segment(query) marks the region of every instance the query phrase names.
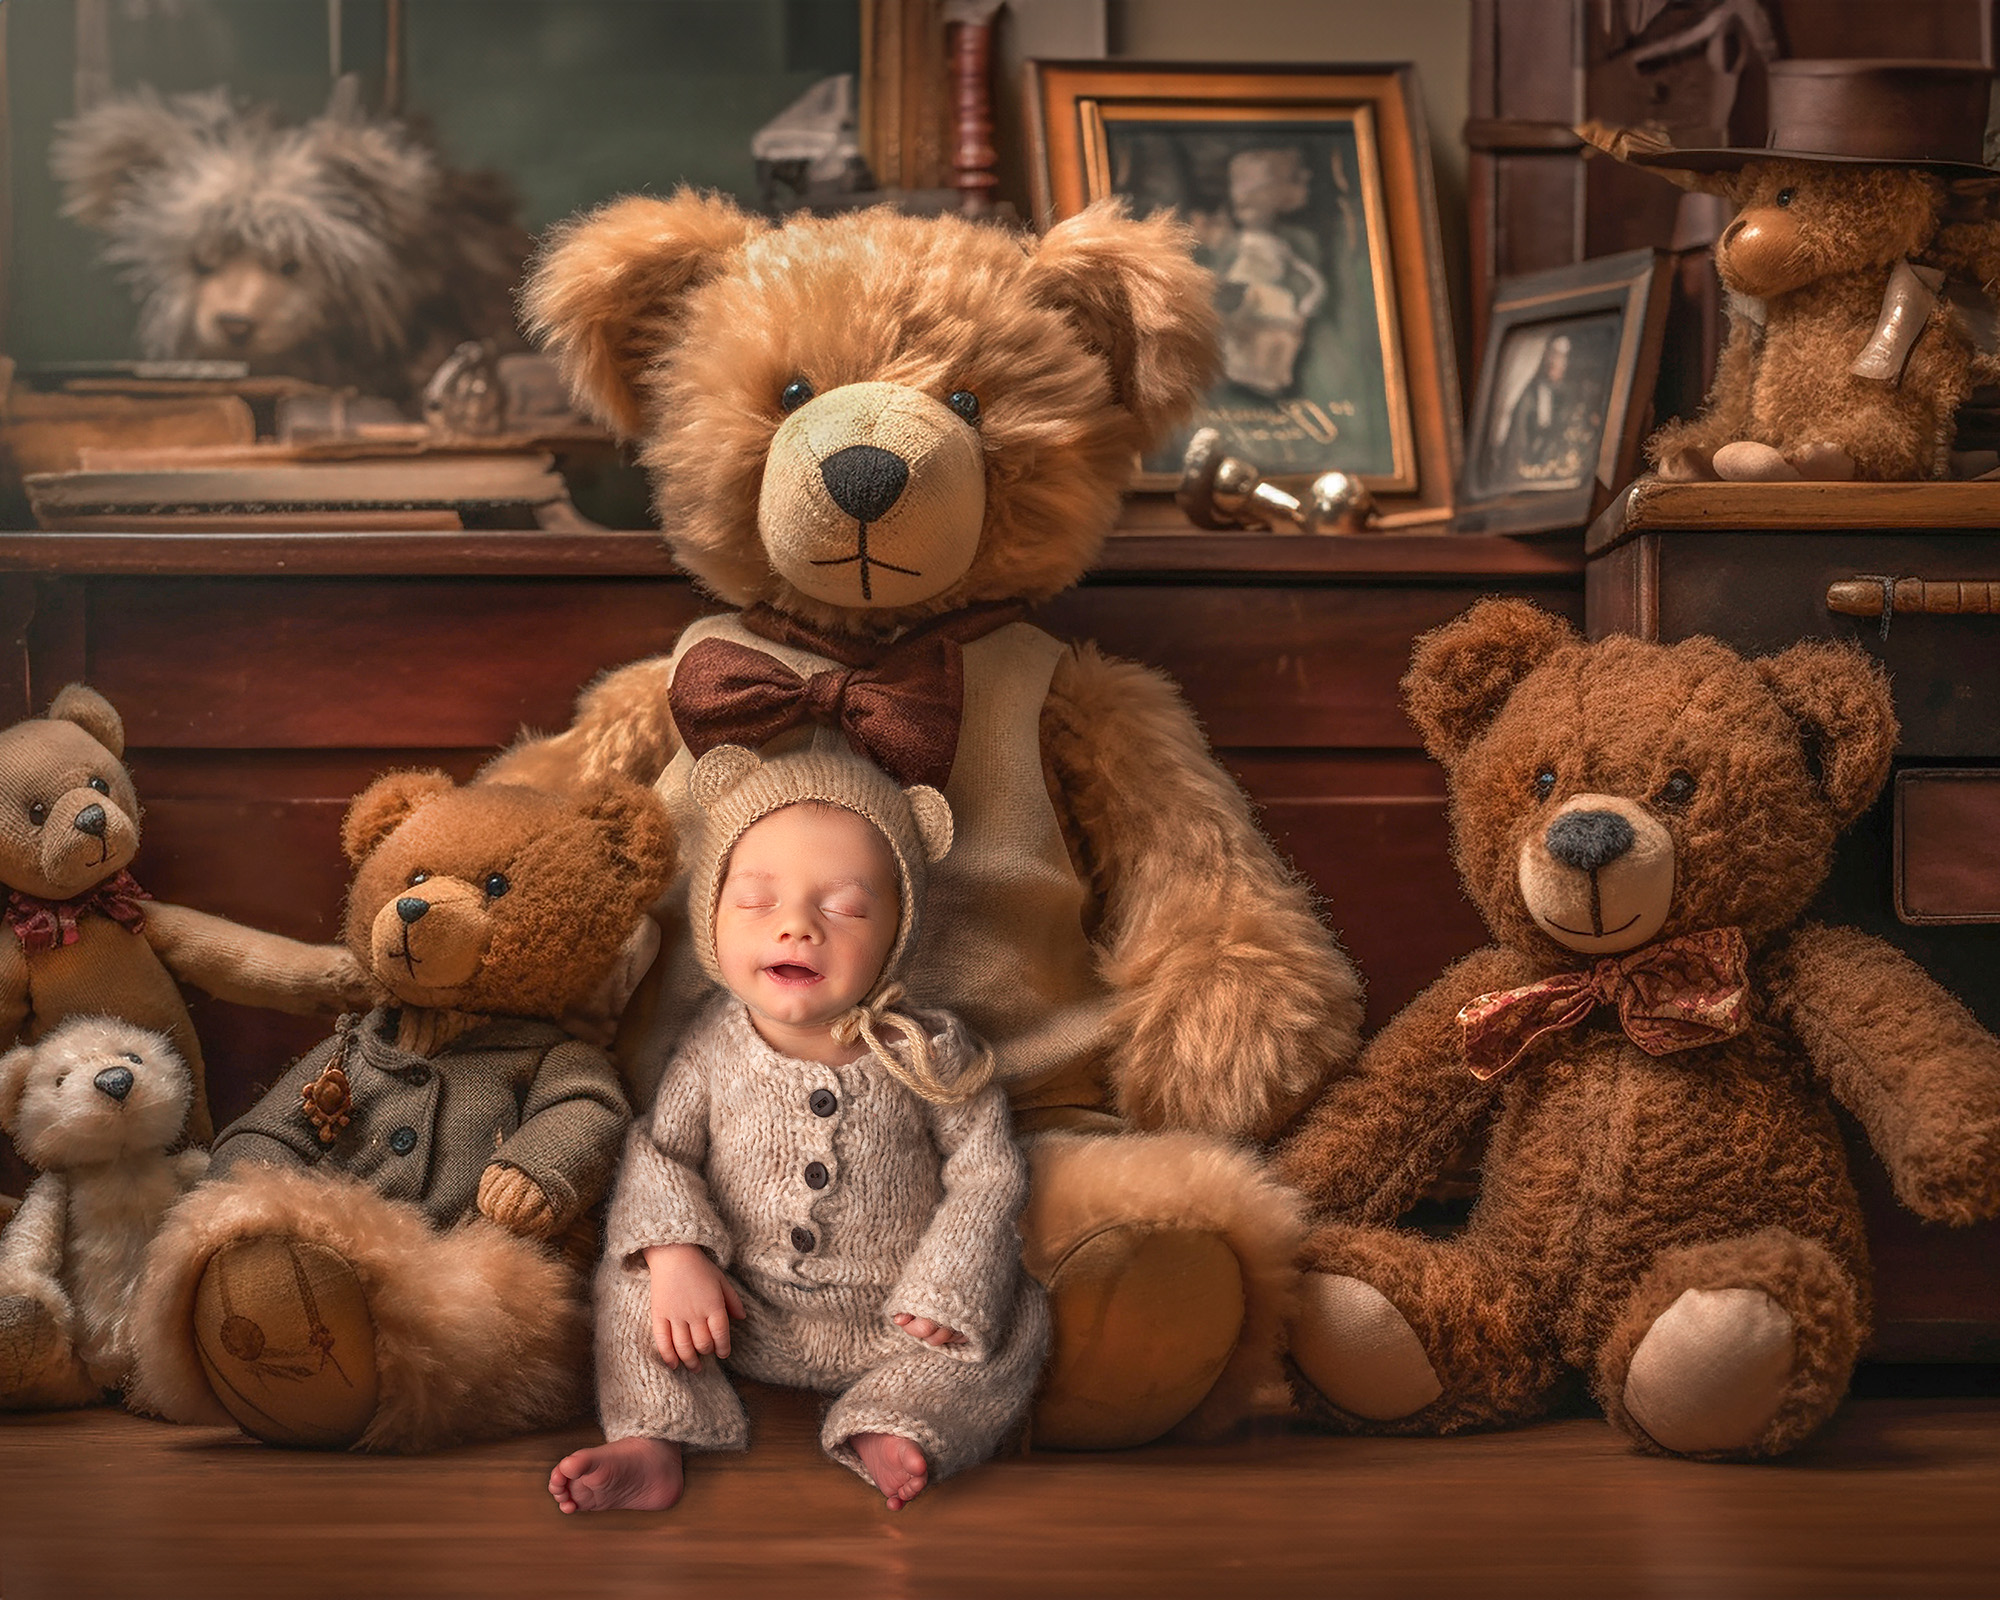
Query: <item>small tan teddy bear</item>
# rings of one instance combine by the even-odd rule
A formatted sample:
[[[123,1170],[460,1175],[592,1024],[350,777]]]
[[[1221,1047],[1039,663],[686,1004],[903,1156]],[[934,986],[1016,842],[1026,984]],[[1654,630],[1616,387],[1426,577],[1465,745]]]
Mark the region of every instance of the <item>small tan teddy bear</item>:
[[[0,1056],[0,1123],[40,1173],[0,1238],[0,1409],[49,1409],[98,1403],[127,1384],[132,1363],[126,1314],[145,1249],[167,1208],[205,1173],[209,1157],[201,1150],[171,1151],[186,1123],[194,1093],[189,1069],[165,1036],[111,1017],[75,1017],[37,1041]]]

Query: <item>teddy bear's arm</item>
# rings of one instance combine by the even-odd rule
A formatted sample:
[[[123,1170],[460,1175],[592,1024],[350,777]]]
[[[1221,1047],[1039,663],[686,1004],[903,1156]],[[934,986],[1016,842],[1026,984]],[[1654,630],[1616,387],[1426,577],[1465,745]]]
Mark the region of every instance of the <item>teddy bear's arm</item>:
[[[1889,1171],[1899,1200],[1925,1218],[1961,1224],[2000,1213],[2000,1044],[1960,1003],[1896,948],[1856,929],[1809,924],[1799,929],[1770,962],[1765,980],[1774,1015],[1797,1037],[1838,1100],[1858,1118]]]
[[[487,1166],[513,1168],[532,1181],[546,1201],[550,1215],[531,1231],[557,1231],[603,1195],[608,1187],[622,1132],[630,1119],[630,1111],[611,1059],[602,1050],[572,1039],[557,1045],[544,1056],[522,1103],[520,1124],[497,1148]],[[508,1209],[520,1212],[519,1202]]]
[[[1368,1043],[1353,1073],[1335,1080],[1280,1148],[1274,1161],[1279,1176],[1308,1196],[1320,1212],[1360,1221],[1387,1222],[1402,1214],[1463,1143],[1497,1096],[1498,1084],[1477,1081],[1467,1069],[1458,1012],[1474,996],[1518,985],[1527,978],[1517,957],[1496,945],[1476,952],[1457,963],[1400,1012]]]
[[[30,1185],[19,1207],[0,1233],[0,1296],[21,1294],[41,1301],[65,1330],[71,1325],[72,1309],[61,1283],[67,1228],[67,1181],[60,1172],[39,1174]]]
[[[1355,1054],[1362,1011],[1361,980],[1315,914],[1308,886],[1282,864],[1252,818],[1246,797],[1211,756],[1203,734],[1175,687],[1159,673],[1079,645],[1060,659],[1041,719],[1044,759],[1079,832],[1102,911],[1097,930],[1100,968],[1118,997],[1106,1036],[1114,1042],[1110,1069],[1119,1112],[1144,1128],[1188,1127],[1252,1138],[1269,1137]]]
[[[621,776],[646,785],[654,783],[680,749],[680,737],[669,710],[670,658],[662,656],[633,663],[604,675],[582,692],[571,727],[557,736],[525,736],[481,770],[480,779],[516,783],[557,793],[575,793],[595,786],[608,777]]]
[[[366,1009],[372,1002],[374,988],[353,953],[343,944],[312,944],[251,929],[214,915],[164,903],[148,904],[143,932],[159,958],[176,977],[192,983],[218,999],[297,1014],[330,1014],[346,1009]]]
[[[1710,463],[1716,448],[1749,435],[1756,348],[1762,330],[1748,317],[1732,309],[1714,377],[1701,413],[1696,418],[1671,422],[1657,430],[1646,442],[1645,454],[1661,477],[1679,480],[1714,477]]]
[[[19,1040],[28,1015],[30,1000],[26,957],[18,938],[11,929],[0,925],[0,1049],[9,1048]]]

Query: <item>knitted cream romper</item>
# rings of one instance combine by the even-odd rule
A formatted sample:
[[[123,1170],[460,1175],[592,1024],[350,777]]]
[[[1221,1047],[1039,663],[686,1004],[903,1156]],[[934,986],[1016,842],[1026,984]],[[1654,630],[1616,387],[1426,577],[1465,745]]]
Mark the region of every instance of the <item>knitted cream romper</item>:
[[[1026,1198],[1026,1163],[1011,1138],[1004,1091],[992,1084],[960,1106],[933,1105],[900,1085],[871,1053],[838,1067],[783,1057],[760,1039],[741,1001],[722,995],[703,1013],[669,1063],[652,1112],[633,1125],[607,1220],[606,1255],[597,1279],[596,1357],[601,1418],[607,1440],[646,1435],[702,1449],[743,1449],[749,1440],[743,1408],[715,1361],[669,1370],[652,1347],[646,1246],[683,1242],[706,1248],[739,1290],[747,1316],[732,1326],[729,1369],[747,1378],[835,1395],[821,1433],[832,1458],[864,1472],[847,1441],[858,1432],[896,1433],[919,1444],[938,1478],[986,1457],[1025,1411],[1048,1346],[1045,1291],[1020,1269],[1016,1220]],[[950,1083],[973,1053],[957,1021],[927,1012],[940,1077]],[[889,1320],[896,1311],[930,1318],[968,1336],[964,1345],[930,1348]]]

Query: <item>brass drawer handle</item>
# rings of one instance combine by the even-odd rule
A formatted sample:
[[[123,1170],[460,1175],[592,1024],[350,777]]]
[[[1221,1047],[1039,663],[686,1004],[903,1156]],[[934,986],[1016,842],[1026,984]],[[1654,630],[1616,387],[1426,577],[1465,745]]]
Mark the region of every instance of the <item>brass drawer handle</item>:
[[[1830,584],[1825,598],[1828,610],[1840,615],[1881,618],[1880,636],[1886,640],[1893,615],[2000,615],[2000,580],[1938,580],[1880,575],[1861,575]]]

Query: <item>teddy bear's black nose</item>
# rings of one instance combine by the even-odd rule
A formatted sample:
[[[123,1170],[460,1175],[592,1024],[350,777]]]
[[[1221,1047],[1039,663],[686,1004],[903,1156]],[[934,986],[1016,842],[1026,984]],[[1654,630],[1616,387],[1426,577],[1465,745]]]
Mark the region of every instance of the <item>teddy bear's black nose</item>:
[[[907,463],[893,452],[871,445],[852,445],[836,452],[821,461],[821,475],[830,495],[843,511],[863,523],[875,522],[893,506],[907,485],[909,470]]]
[[[231,344],[239,346],[246,345],[255,331],[256,324],[253,318],[233,313],[223,313],[215,318],[218,329]]]
[[[101,839],[106,831],[107,815],[102,805],[92,804],[79,811],[74,820],[74,828],[87,834]]]
[[[399,898],[396,902],[396,909],[399,916],[406,924],[413,924],[425,915],[431,907],[428,901],[420,897],[408,896]]]
[[[1579,870],[1594,872],[1625,854],[1635,844],[1636,834],[1626,819],[1611,811],[1576,811],[1564,815],[1549,827],[1546,836],[1546,848],[1555,859]]]
[[[135,1076],[130,1069],[123,1067],[106,1068],[97,1074],[93,1081],[97,1089],[114,1099],[122,1102],[131,1090],[135,1082]]]

